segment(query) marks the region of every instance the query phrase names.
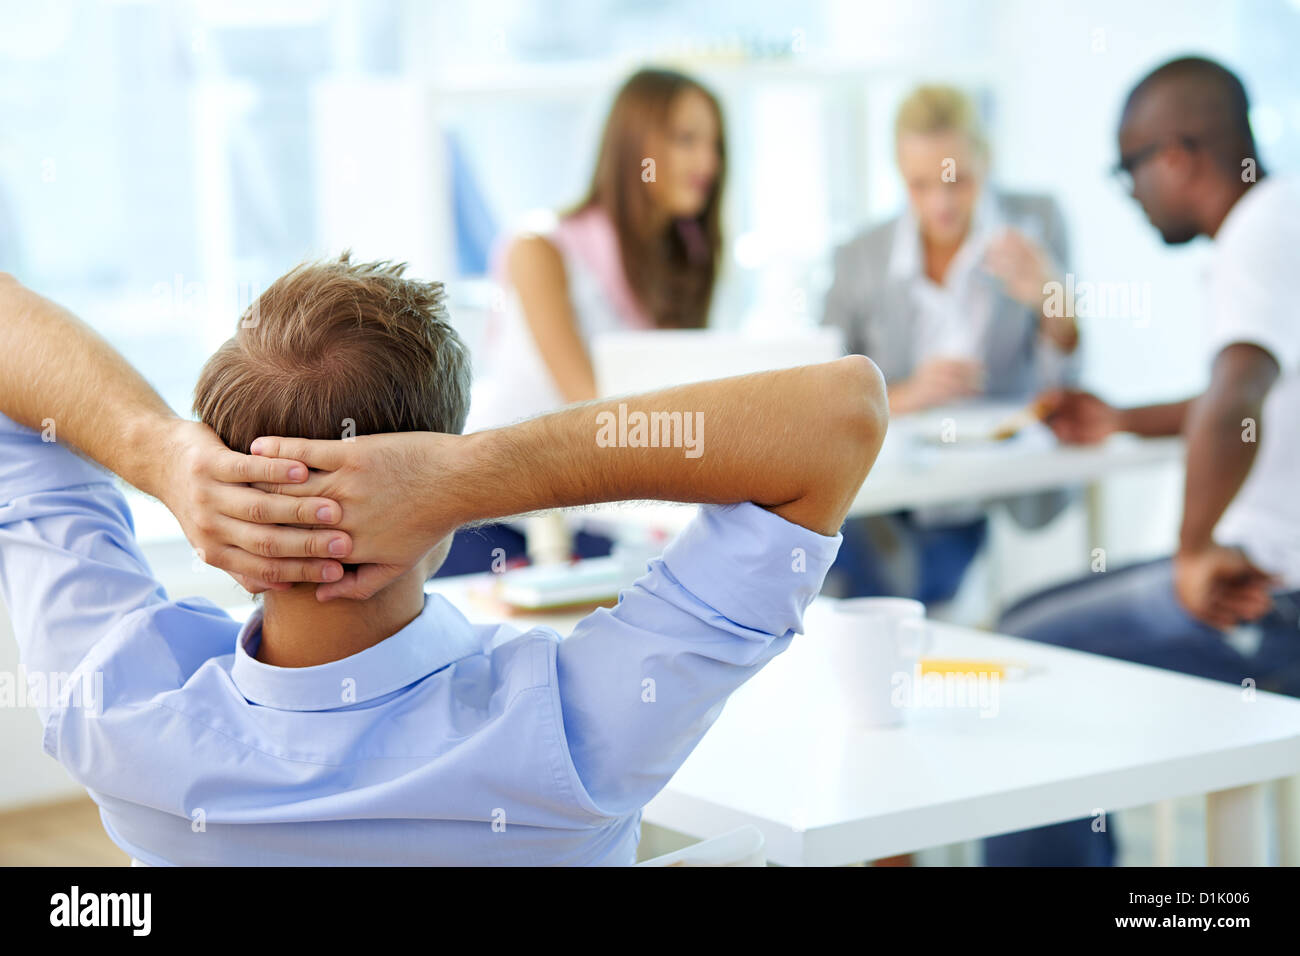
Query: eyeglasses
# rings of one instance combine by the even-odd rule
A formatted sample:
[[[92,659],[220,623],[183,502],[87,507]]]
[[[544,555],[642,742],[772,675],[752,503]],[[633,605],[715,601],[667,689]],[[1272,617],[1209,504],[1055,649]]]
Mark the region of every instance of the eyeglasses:
[[[1145,163],[1170,145],[1180,145],[1189,151],[1197,148],[1197,141],[1191,136],[1172,136],[1157,141],[1121,157],[1114,167],[1110,171],[1126,192],[1131,195],[1134,189],[1134,178],[1138,169]]]

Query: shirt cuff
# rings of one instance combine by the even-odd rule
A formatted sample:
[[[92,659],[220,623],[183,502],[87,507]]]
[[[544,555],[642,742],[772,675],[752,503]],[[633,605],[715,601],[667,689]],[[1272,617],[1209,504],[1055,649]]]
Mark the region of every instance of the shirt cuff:
[[[793,631],[802,633],[802,614],[819,591],[840,547],[843,535],[825,536],[799,526],[751,502],[727,505],[702,505],[698,515],[664,551],[662,561],[675,580],[692,595],[734,623],[759,632],[780,635]]]

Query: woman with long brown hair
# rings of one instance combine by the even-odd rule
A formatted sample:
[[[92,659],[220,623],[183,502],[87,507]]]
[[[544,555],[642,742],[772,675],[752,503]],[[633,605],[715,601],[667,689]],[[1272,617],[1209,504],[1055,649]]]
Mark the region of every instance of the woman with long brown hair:
[[[493,271],[504,294],[494,310],[480,350],[486,365],[476,377],[467,431],[489,428],[597,397],[596,377],[587,343],[603,331],[703,328],[707,323],[722,250],[720,217],[725,167],[723,117],[716,97],[697,81],[671,69],[642,69],[629,78],[616,95],[606,121],[589,190],[583,199],[547,232],[517,235],[508,242]],[[459,533],[440,575],[481,571],[525,552],[522,530],[506,524]],[[578,532],[571,541],[544,520],[529,524],[528,552],[552,558],[608,554],[610,540]]]
[[[693,78],[671,70],[642,69],[627,80],[616,96],[608,116],[588,193],[549,233],[516,235],[505,250],[496,273],[505,294],[501,309],[495,310],[483,346],[488,365],[472,405],[471,427],[486,427],[596,397],[596,379],[587,345],[591,337],[605,330],[698,328],[706,326],[721,254],[720,210],[725,166],[722,114],[716,98]]]

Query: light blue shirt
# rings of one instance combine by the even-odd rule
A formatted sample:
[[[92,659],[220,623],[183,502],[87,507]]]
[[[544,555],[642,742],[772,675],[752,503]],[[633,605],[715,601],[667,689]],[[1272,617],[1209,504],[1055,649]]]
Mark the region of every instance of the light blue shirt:
[[[154,578],[136,542],[127,504],[106,473],[0,414],[0,580],[30,685],[60,689],[60,698],[38,702],[45,748],[91,793],[110,838],[130,855],[152,865],[629,864],[635,860],[642,806],[663,788],[710,727],[730,693],[789,645],[842,540],[816,534],[755,505],[708,506],[620,598],[617,607],[591,613],[564,641],[551,629],[475,626],[442,597],[428,595],[423,612],[400,632],[361,653],[320,666],[289,669],[259,663],[260,611],[242,626],[205,598],[170,600]]]

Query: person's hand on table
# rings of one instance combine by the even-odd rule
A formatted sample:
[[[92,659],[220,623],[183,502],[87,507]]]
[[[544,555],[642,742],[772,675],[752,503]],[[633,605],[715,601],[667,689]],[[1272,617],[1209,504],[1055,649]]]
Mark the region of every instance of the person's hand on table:
[[[326,582],[339,580],[343,575],[341,560],[349,556],[353,542],[347,533],[322,527],[335,524],[343,514],[337,502],[318,495],[306,496],[268,493],[250,486],[255,481],[295,488],[309,479],[309,471],[301,461],[244,455],[229,449],[207,425],[178,419],[170,427],[158,496],[180,522],[183,532],[202,560],[230,574],[250,593],[291,587],[294,582]]]
[[[1227,630],[1242,622],[1255,620],[1267,613],[1272,606],[1271,589],[1279,584],[1273,576],[1254,565],[1240,549],[1211,544],[1195,550],[1180,550],[1174,557],[1174,587],[1179,601],[1188,614],[1200,621],[1219,630]]]
[[[891,412],[900,415],[980,395],[983,389],[984,368],[978,361],[959,358],[935,357],[921,363],[911,377],[888,388]]]
[[[426,432],[394,434],[359,436],[348,441],[268,437],[257,438],[251,449],[255,455],[301,461],[313,470],[307,482],[284,485],[259,482],[258,489],[290,496],[317,496],[339,502],[343,517],[338,526],[350,534],[354,548],[343,578],[317,587],[317,599],[323,601],[339,598],[366,600],[414,566],[437,543],[463,524],[455,507],[456,496],[448,485],[452,465],[468,441],[465,436]]]
[[[1096,444],[1120,429],[1120,411],[1089,392],[1065,389],[1057,389],[1044,393],[1036,403],[1045,410],[1043,419],[1061,442],[1072,444]]]

